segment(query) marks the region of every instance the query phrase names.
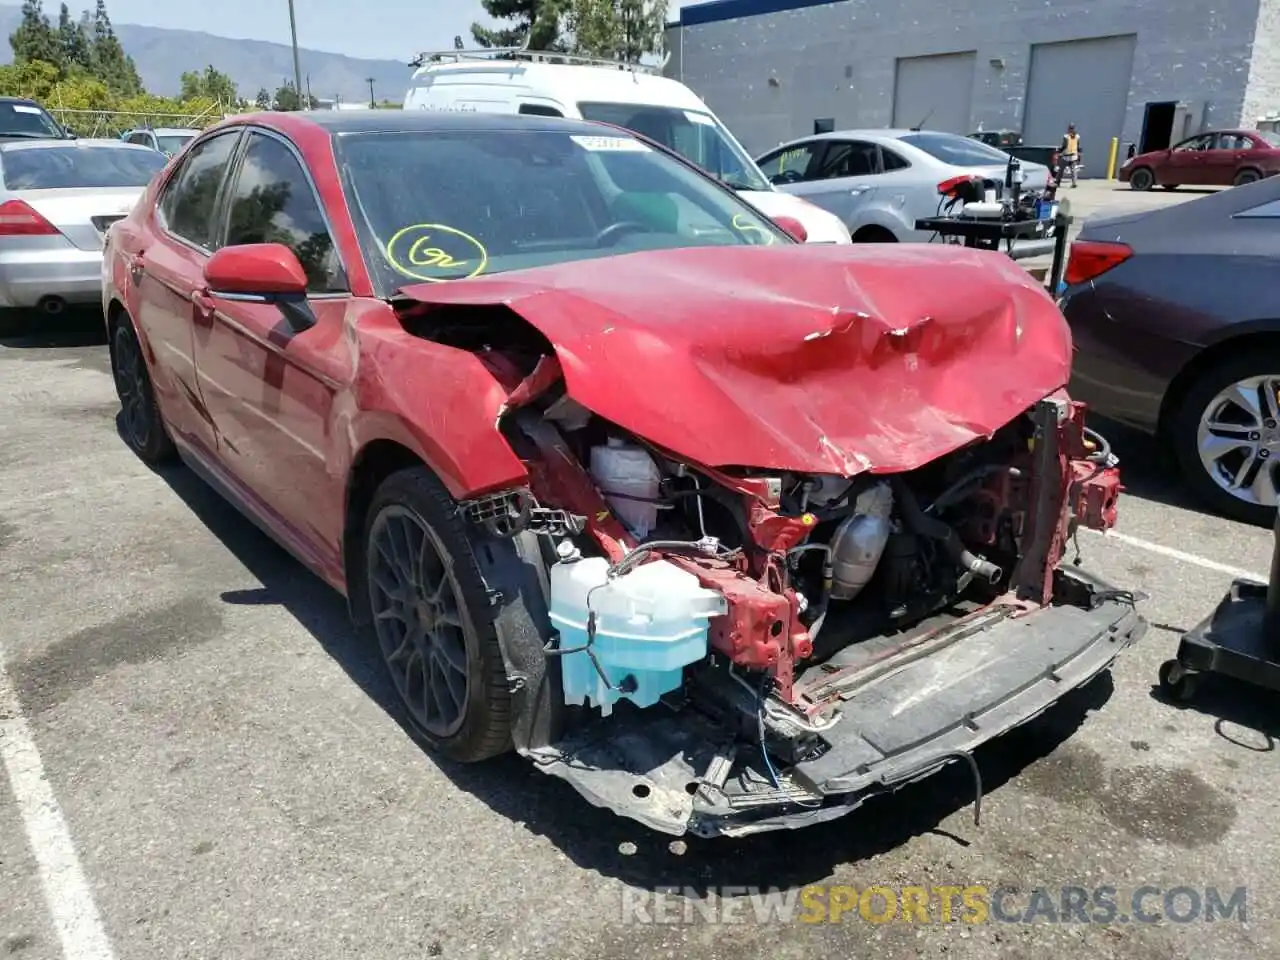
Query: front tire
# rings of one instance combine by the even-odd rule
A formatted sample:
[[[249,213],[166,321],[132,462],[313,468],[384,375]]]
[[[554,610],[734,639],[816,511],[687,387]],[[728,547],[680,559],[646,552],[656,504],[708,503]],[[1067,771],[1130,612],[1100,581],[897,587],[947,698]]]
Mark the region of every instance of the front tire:
[[[511,698],[490,600],[473,553],[472,541],[451,497],[430,471],[418,466],[391,474],[377,490],[367,515],[363,540],[363,579],[360,592],[362,630],[377,647],[414,732],[436,751],[457,762],[478,762],[506,752],[511,746]]]
[[[113,377],[121,407],[118,423],[122,437],[133,452],[148,465],[155,466],[170,462],[176,458],[176,450],[161,417],[140,343],[127,316],[122,316],[115,325],[112,334],[110,355]]]
[[[1280,350],[1270,349],[1228,357],[1204,371],[1185,394],[1170,421],[1170,441],[1187,484],[1202,502],[1222,515],[1254,525],[1268,526],[1273,523],[1280,494],[1280,357]]]
[[[1131,189],[1138,191],[1149,191],[1155,184],[1155,179],[1153,171],[1145,167],[1141,167],[1131,171],[1129,182]]]
[[[1241,186],[1256,182],[1261,179],[1260,173],[1255,170],[1241,170],[1235,177],[1233,181],[1233,186]]]

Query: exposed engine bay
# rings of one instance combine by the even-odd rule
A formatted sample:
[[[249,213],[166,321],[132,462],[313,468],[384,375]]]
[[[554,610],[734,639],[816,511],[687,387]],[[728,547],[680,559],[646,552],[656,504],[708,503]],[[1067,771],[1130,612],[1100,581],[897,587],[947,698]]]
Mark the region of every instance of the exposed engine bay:
[[[829,819],[853,808],[865,795],[919,778],[956,758],[972,763],[971,747],[1043,708],[1030,705],[1051,687],[1100,670],[1144,629],[1131,597],[1061,563],[1079,524],[1102,531],[1115,524],[1119,467],[1105,439],[1084,426],[1084,408],[1060,393],[1043,400],[988,436],[905,473],[812,474],[696,464],[595,415],[569,396],[555,352],[531,338],[525,350],[489,350],[485,336],[436,324],[431,338],[476,351],[510,393],[498,424],[529,472],[529,485],[462,503],[465,517],[492,538],[517,542],[524,561],[538,566],[549,628],[536,653],[509,644],[509,675],[525,700],[526,722],[515,733],[515,745],[545,771],[567,779],[589,799],[669,833],[741,834]],[[1070,651],[1055,639],[1063,631],[1079,636]],[[1058,623],[1035,618],[1061,610]]]

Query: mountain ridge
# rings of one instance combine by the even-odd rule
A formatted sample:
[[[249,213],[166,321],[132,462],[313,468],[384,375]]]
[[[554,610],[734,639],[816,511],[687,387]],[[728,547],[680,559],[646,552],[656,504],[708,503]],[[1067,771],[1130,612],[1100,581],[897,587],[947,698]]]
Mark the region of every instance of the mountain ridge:
[[[294,76],[291,46],[267,41],[220,37],[206,32],[122,23],[112,25],[124,49],[134,60],[146,90],[169,97],[179,93],[181,73],[201,70],[210,64],[233,79],[241,97],[252,101],[260,87],[272,92]],[[299,47],[299,56],[305,87],[309,76],[311,93],[319,98],[368,103],[369,77],[373,78],[375,99],[401,102],[413,72],[403,61],[358,58]],[[0,44],[0,63],[12,63],[12,51],[7,41],[20,22],[22,12],[18,6],[0,5],[0,30],[4,39]]]

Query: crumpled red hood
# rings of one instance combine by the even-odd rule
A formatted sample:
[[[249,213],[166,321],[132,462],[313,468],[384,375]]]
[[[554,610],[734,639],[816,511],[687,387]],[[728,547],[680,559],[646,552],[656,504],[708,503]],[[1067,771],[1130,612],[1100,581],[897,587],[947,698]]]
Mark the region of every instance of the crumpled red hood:
[[[995,430],[1068,382],[1072,347],[1066,322],[1045,290],[1005,255],[954,247],[905,244],[692,249],[639,253],[447,283],[412,285],[403,293],[426,304],[506,305],[543,333],[557,351],[569,395],[584,407],[651,442],[709,467],[739,466],[846,475],[912,470]]]

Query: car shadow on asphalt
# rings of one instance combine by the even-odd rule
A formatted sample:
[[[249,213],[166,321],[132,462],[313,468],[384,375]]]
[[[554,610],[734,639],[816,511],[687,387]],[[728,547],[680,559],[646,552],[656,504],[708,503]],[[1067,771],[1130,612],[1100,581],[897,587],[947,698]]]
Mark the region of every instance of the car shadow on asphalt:
[[[1151,697],[1161,703],[1189,713],[1199,714],[1213,719],[1214,733],[1243,752],[1266,753],[1275,751],[1280,734],[1280,714],[1276,709],[1279,692],[1216,674],[1201,674],[1198,679],[1195,695],[1190,701],[1173,701],[1162,690],[1158,683],[1154,683],[1150,691]]]
[[[106,345],[106,334],[101,307],[96,306],[86,307],[70,307],[63,313],[56,316],[41,315],[34,312],[0,315],[0,346],[12,349],[68,348]]]
[[[1204,505],[1195,499],[1187,488],[1170,454],[1149,434],[1092,412],[1088,416],[1088,425],[1102,435],[1109,443],[1114,454],[1118,457],[1123,490],[1120,509],[1123,513],[1123,495],[1131,495],[1141,499],[1198,513],[1208,513]]]
[[[539,772],[513,753],[476,766],[451,763],[424,751],[424,756],[460,788],[506,818],[547,839],[578,866],[644,888],[677,886],[704,891],[723,886],[796,887],[828,878],[838,865],[859,861],[890,850],[919,835],[934,833],[964,847],[982,836],[969,819],[978,788],[968,767],[958,763],[894,794],[874,798],[844,818],[797,832],[785,831],[742,839],[686,840],[683,852],[671,849],[674,838],[654,833],[637,823],[592,806],[563,782]],[[414,740],[377,652],[362,647],[349,623],[343,598],[298,563],[189,470],[179,467],[162,470],[159,475],[262,585],[260,589],[226,592],[221,599],[230,604],[279,605],[298,620],[352,680]],[[1113,691],[1108,671],[1023,726],[977,751],[983,794],[990,794],[1070,737],[1090,713],[1104,705]],[[955,814],[963,814],[951,833],[940,825]]]

